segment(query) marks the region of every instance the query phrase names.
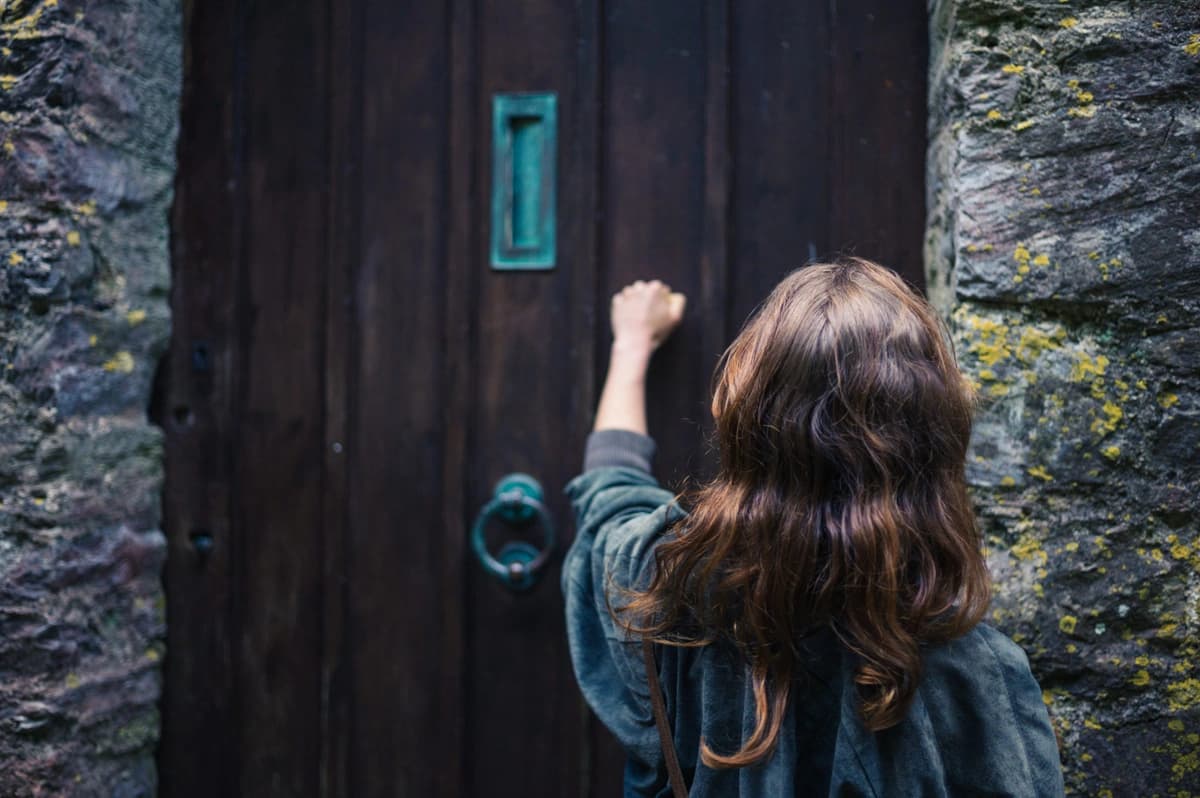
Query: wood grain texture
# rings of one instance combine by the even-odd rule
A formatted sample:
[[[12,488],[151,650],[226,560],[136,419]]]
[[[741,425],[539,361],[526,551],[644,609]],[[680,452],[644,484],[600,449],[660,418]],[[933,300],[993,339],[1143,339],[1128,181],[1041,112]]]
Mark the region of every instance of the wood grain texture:
[[[830,165],[829,124],[830,80],[829,3],[772,3],[739,4],[733,18],[733,108],[732,225],[733,254],[725,319],[727,336],[731,341],[749,314],[784,275],[812,259],[827,256],[831,247],[829,225]]]
[[[877,0],[841,0],[831,5],[830,33],[831,37],[829,189],[830,244],[835,250],[860,255],[893,268],[917,287],[924,287],[923,247],[926,104],[926,68],[928,61],[928,32],[924,16],[913,12],[912,3],[882,3]]]
[[[235,1],[187,4],[185,8],[186,66],[172,223],[172,337],[156,402],[164,432],[166,478],[162,505],[168,552],[164,576],[169,617],[162,706],[163,728],[158,757],[160,791],[164,795],[235,795],[239,758],[232,645],[236,619],[230,513],[232,462],[237,453],[231,443],[233,374],[240,356],[235,337],[234,297],[241,260],[238,245],[242,228],[241,199],[243,107],[239,63],[245,36]],[[204,536],[213,543],[210,553],[202,552]],[[218,52],[211,45],[219,40],[226,43]]]
[[[605,61],[602,261],[605,310],[610,296],[635,279],[659,278],[691,299],[683,325],[656,353],[646,389],[654,399],[648,409],[648,424],[659,445],[658,474],[665,483],[675,484],[703,465],[702,426],[708,413],[704,393],[716,354],[713,338],[705,334],[705,327],[723,314],[723,305],[705,306],[716,299],[702,287],[720,279],[704,270],[720,265],[704,258],[706,203],[706,124],[708,39],[703,11],[686,4],[646,4],[624,0],[609,0],[605,5]],[[611,340],[606,317],[596,335]]]
[[[492,271],[483,239],[466,267],[475,270],[479,283],[474,320],[475,386],[470,415],[473,445],[464,512],[469,524],[501,476],[512,471],[526,471],[543,482],[546,503],[563,530],[570,515],[561,487],[579,467],[584,429],[561,420],[581,418],[589,411],[575,385],[590,349],[571,339],[579,311],[592,306],[590,188],[594,167],[588,141],[595,128],[593,96],[579,93],[581,74],[588,81],[587,44],[581,42],[583,7],[544,0],[480,2],[475,138],[483,144],[476,177],[481,207],[489,196],[491,167],[490,134],[492,96],[499,92],[554,91],[558,97],[559,239],[557,265],[553,271],[533,273]],[[527,594],[513,594],[471,561],[467,569],[464,666],[468,717],[463,744],[471,760],[463,794],[504,793],[551,797],[577,793],[579,786],[581,708],[567,656],[557,556],[536,587]],[[507,540],[538,534],[493,524],[489,538],[494,551]]]
[[[350,350],[352,403],[348,435],[348,631],[352,653],[350,749],[354,757],[348,784],[350,795],[432,794],[435,786],[436,737],[429,732],[438,726],[439,610],[442,603],[440,514],[442,483],[442,355],[445,227],[445,185],[447,97],[446,11],[441,5],[422,2],[366,2],[364,8],[362,131],[361,228],[353,277],[354,332]]]
[[[237,452],[232,464],[232,539],[236,561],[233,580],[238,618],[233,654],[238,709],[241,794],[257,796],[313,796],[318,795],[323,602],[322,555],[324,306],[327,241],[328,127],[319,123],[327,112],[326,13],[322,0],[293,3],[285,16],[257,3],[245,5],[245,146],[242,259],[236,291],[238,364],[233,391],[236,419],[229,438]]]

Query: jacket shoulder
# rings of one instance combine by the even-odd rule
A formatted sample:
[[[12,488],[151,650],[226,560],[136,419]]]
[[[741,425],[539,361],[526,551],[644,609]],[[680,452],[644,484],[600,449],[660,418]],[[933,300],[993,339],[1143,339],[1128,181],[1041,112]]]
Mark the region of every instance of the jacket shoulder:
[[[1008,636],[987,624],[979,624],[963,636],[927,649],[915,709],[936,738],[948,782],[992,784],[999,794],[1062,795],[1063,787],[1057,744],[1041,691],[1024,650]]]

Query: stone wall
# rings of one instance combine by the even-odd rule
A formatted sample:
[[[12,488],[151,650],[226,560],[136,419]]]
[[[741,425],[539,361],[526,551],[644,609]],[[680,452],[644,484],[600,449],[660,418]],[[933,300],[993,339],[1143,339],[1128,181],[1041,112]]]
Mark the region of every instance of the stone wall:
[[[74,0],[8,0],[0,3],[0,410],[0,795],[152,796],[155,791],[154,751],[165,613],[159,575],[165,545],[159,529],[162,435],[146,418],[155,365],[168,339],[168,232],[181,67],[180,10],[173,0],[78,2]]]
[[[1098,796],[1200,795],[1200,542],[1197,538],[1197,496],[1200,491],[1200,52],[1200,5],[1188,1],[935,0],[931,1],[930,130],[927,265],[930,294],[951,322],[962,364],[976,381],[982,397],[969,472],[998,586],[991,621],[1025,646],[1061,737],[1069,793]]]

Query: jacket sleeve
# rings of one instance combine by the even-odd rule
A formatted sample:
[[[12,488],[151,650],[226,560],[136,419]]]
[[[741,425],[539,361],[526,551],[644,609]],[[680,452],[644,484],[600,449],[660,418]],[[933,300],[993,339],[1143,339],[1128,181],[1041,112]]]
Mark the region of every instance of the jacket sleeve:
[[[601,430],[589,437],[584,471],[568,483],[563,492],[570,498],[576,523],[576,537],[565,557],[562,576],[569,650],[581,692],[599,719],[611,730],[631,756],[652,765],[661,757],[641,655],[640,638],[628,634],[612,615],[608,604],[621,605],[621,591],[646,586],[652,571],[654,545],[671,521],[683,516],[671,492],[661,487],[649,471],[654,445],[649,437],[623,430]]]

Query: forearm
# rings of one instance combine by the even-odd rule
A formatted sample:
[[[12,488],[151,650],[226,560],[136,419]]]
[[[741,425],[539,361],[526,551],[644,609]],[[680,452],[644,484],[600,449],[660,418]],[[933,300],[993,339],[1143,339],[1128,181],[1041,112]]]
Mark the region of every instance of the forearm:
[[[645,404],[645,380],[652,349],[649,344],[614,341],[611,351],[609,365],[596,414],[593,429],[625,429],[644,435],[648,434]]]

